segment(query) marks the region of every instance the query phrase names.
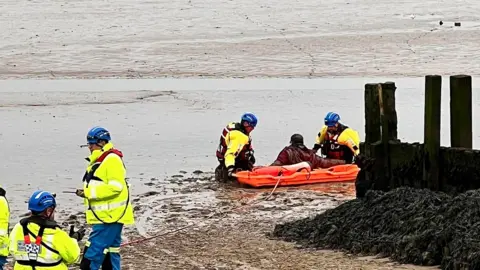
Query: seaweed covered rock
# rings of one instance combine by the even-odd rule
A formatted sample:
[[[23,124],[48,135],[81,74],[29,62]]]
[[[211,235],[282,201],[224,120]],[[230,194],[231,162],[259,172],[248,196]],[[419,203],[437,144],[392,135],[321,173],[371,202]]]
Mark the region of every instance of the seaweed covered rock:
[[[480,269],[480,190],[470,191],[455,197],[425,189],[415,189],[407,187],[402,187],[389,192],[373,191],[367,192],[365,198],[346,202],[317,216],[283,224],[277,224],[272,235],[288,241],[293,241],[307,247],[339,249],[356,254],[360,254],[389,256],[402,263],[410,263],[422,265],[441,265],[443,269]]]

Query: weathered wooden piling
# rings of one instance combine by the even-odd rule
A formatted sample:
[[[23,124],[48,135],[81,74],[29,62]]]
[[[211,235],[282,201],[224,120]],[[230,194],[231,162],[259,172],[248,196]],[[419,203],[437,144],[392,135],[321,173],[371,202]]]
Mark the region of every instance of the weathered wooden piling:
[[[383,92],[382,94],[384,114],[386,121],[388,125],[388,130],[386,133],[386,137],[389,141],[393,141],[397,140],[398,133],[397,128],[398,118],[397,120],[396,105],[395,96],[396,86],[394,82],[386,82],[381,84]]]
[[[399,185],[394,176],[393,178],[392,166],[391,147],[392,143],[396,143],[398,140],[398,129],[397,131],[398,121],[396,107],[395,93],[397,88],[394,82],[386,82],[382,84],[383,91],[384,107],[386,118],[388,125],[388,130],[386,139],[388,147],[388,163],[389,177],[390,187],[393,188]]]
[[[421,186],[424,186],[434,190],[440,190],[446,185],[440,181],[440,147],[441,113],[442,77],[437,75],[427,75],[425,78],[425,103],[424,126],[424,146],[423,169],[423,180],[425,183]]]
[[[473,140],[472,139],[472,78],[468,75],[455,75],[450,77],[450,123],[451,147],[459,147],[472,149]]]
[[[373,157],[376,156],[375,149],[375,144],[381,140],[380,120],[380,110],[378,93],[377,88],[377,84],[370,83],[365,85],[364,99],[365,111],[365,143],[361,145],[361,151],[364,155]],[[363,178],[358,181],[365,183],[368,183],[369,188],[384,190],[387,187],[377,184],[380,175],[384,175],[384,166],[382,161],[376,161],[374,165],[372,165],[376,168],[359,175]]]
[[[472,150],[472,81],[471,76],[465,75],[450,76],[450,100],[451,138],[451,147],[441,147],[440,143],[441,125],[441,100],[442,78],[438,75],[427,75],[425,81],[424,144],[400,142],[397,138],[397,117],[395,107],[395,83],[390,83],[365,85],[366,141],[361,144],[363,148],[362,153],[375,162],[366,171],[362,170],[369,188],[380,190],[390,190],[402,186],[409,186],[417,188],[426,188],[448,192],[462,192],[467,190],[480,188],[480,150]]]
[[[366,177],[375,187],[375,189],[387,190],[395,184],[389,181],[393,178],[390,178],[390,159],[388,155],[389,151],[389,141],[397,139],[397,116],[395,108],[395,93],[396,87],[394,82],[388,82],[381,84],[365,84],[365,130],[366,134],[365,141],[362,148],[364,154],[375,158],[374,173],[367,173]]]
[[[379,100],[377,88],[377,84],[370,83],[365,85],[364,99],[365,109],[365,143],[370,144],[378,141],[381,139],[380,122],[380,113]],[[370,150],[367,146],[365,150],[368,154]]]
[[[392,176],[391,170],[391,166],[390,147],[389,148],[390,141],[395,141],[397,138],[397,116],[395,108],[395,92],[396,88],[394,82],[388,82],[377,85],[377,89],[379,97],[379,101],[381,120],[381,142],[383,150],[384,177],[389,180],[384,181],[388,184],[388,190],[396,186],[395,180]]]

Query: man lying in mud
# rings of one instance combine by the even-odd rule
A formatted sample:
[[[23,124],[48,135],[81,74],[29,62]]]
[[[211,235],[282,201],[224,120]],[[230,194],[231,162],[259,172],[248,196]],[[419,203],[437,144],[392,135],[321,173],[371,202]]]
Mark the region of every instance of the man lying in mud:
[[[256,126],[258,121],[256,116],[251,113],[246,113],[242,115],[240,123],[233,122],[228,124],[224,129],[220,138],[220,141],[216,153],[217,158],[220,164],[217,167],[215,171],[215,180],[225,182],[228,180],[234,180],[233,173],[238,170],[252,170],[255,160],[253,153],[253,148],[251,144],[251,139],[250,134]]]
[[[304,140],[302,134],[292,134],[290,141],[290,145],[285,147],[279,154],[277,158],[270,166],[282,166],[289,165],[295,168],[299,169],[306,168],[310,170],[321,168],[328,168],[337,165],[345,164],[344,160],[331,159],[323,158],[317,155],[314,150],[308,149],[304,144]]]

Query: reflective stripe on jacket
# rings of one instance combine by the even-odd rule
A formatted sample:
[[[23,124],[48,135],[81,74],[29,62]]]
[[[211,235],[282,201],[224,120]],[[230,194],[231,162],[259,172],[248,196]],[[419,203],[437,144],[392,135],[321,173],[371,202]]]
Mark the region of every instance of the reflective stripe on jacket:
[[[9,252],[8,251],[8,242],[9,244],[8,235],[9,224],[10,212],[9,205],[7,200],[4,196],[0,196],[0,256],[8,256]]]
[[[125,178],[126,174],[126,170],[122,160],[123,154],[114,148],[112,143],[107,143],[102,150],[95,150],[88,159],[90,163],[87,168],[84,178],[84,187],[87,224],[106,224],[111,223],[134,224],[134,218],[133,209],[130,200],[129,188]]]
[[[15,261],[14,270],[32,270],[32,265],[35,265],[35,270],[41,270],[45,269],[52,270],[67,270],[68,266],[78,261],[80,254],[80,248],[76,239],[69,237],[68,233],[64,231],[53,221],[38,222],[42,219],[38,217],[29,217],[22,220],[15,225],[10,235],[9,250]],[[41,226],[45,227],[38,246],[35,244],[40,231]],[[30,245],[26,244],[26,240],[25,235],[27,235]],[[33,256],[36,255],[36,260],[32,260]],[[23,223],[27,229],[25,233]]]

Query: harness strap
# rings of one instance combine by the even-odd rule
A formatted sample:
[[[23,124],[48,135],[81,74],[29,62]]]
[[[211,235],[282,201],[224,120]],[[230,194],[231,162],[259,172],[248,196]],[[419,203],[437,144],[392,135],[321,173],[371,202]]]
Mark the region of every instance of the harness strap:
[[[33,268],[31,269],[37,269],[34,267],[51,267],[56,266],[62,263],[62,260],[60,260],[54,263],[44,263],[36,261],[34,261],[28,260],[30,261],[22,260],[16,260],[17,263],[21,265],[30,266]]]
[[[32,216],[21,220],[20,223],[22,227],[23,231],[25,247],[29,260],[16,260],[21,265],[31,266],[33,270],[37,267],[51,267],[59,265],[63,261],[60,259],[59,261],[52,263],[48,263],[38,262],[38,254],[40,251],[40,246],[43,246],[50,251],[54,253],[59,254],[59,252],[42,241],[43,234],[46,228],[50,228],[54,229],[59,227],[56,222],[52,221],[48,221],[36,216]],[[30,222],[39,225],[40,227],[38,235],[33,234],[28,228],[28,225]],[[30,235],[35,239],[35,243],[31,244]]]
[[[123,153],[120,151],[116,149],[112,148],[112,149],[106,151],[96,160],[96,164],[91,169],[90,173],[86,172],[84,177],[84,181],[87,181],[87,186],[88,188],[89,181],[92,180],[99,181],[103,181],[103,180],[96,176],[94,174],[96,170],[108,155],[112,153],[117,155],[121,158],[123,158]],[[91,203],[90,205],[90,200],[87,199],[88,204],[88,208],[97,219],[101,222],[105,224],[112,224],[116,223],[121,219],[123,218],[126,213],[130,201],[130,197],[129,188],[127,180],[125,180],[126,185],[127,189],[127,201],[124,209],[122,214],[116,221],[112,222],[106,222],[100,218],[92,208]],[[91,174],[91,178],[87,179],[88,174]]]

